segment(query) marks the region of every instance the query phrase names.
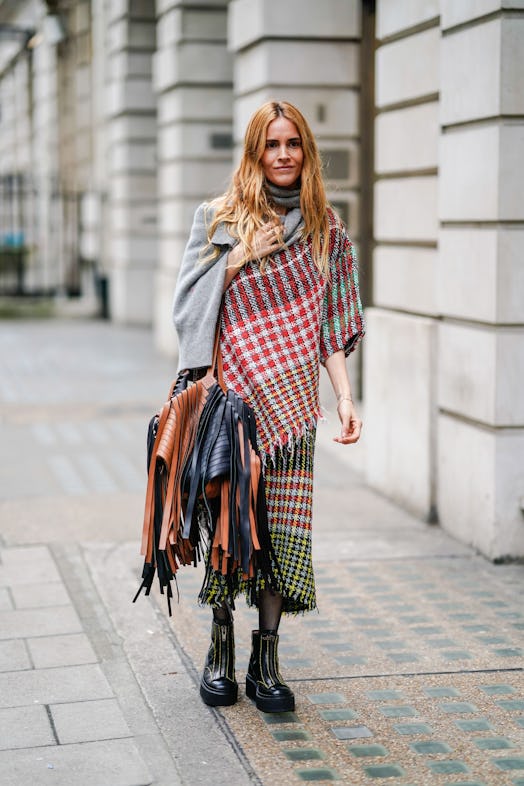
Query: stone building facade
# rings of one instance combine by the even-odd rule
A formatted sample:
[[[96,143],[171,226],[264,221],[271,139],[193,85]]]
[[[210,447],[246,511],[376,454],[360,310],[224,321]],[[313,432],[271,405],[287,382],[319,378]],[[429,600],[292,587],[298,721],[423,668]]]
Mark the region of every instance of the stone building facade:
[[[361,367],[352,359],[363,397],[366,434],[354,454],[369,483],[428,521],[435,521],[494,560],[524,555],[524,203],[524,0],[193,0],[0,0],[0,244],[23,242],[29,262],[26,277],[28,289],[83,294],[93,280],[104,287],[112,320],[152,326],[159,349],[177,354],[170,313],[173,288],[195,205],[224,189],[237,155],[248,116],[266,98],[285,98],[300,106],[310,121],[322,150],[329,196],[343,216],[358,247],[368,326]]]

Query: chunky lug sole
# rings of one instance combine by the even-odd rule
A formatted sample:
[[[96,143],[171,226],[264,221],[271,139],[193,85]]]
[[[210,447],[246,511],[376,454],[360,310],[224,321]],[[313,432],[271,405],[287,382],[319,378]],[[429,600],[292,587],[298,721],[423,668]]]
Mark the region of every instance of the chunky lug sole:
[[[223,690],[214,690],[212,686],[202,681],[200,685],[200,695],[204,703],[209,706],[231,706],[237,702],[238,694],[238,685],[232,682],[227,692]]]
[[[260,694],[257,688],[257,683],[249,673],[246,676],[246,695],[255,702],[258,710],[268,713],[274,713],[294,711],[295,707],[295,700],[293,694],[281,696],[265,696]]]

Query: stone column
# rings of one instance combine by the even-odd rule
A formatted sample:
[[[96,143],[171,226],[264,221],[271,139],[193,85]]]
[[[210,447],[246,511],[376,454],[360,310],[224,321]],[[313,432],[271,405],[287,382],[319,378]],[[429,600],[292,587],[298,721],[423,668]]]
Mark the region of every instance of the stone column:
[[[32,159],[34,166],[34,175],[37,192],[37,213],[38,229],[36,239],[40,272],[39,288],[44,291],[55,291],[63,279],[61,267],[63,263],[57,228],[57,219],[53,197],[56,193],[58,182],[58,109],[57,60],[56,46],[46,38],[46,29],[44,25],[43,39],[33,50],[33,141]]]
[[[101,312],[103,316],[109,316],[108,292],[106,288],[110,277],[112,234],[110,223],[111,209],[109,198],[110,126],[107,116],[107,85],[110,57],[108,45],[108,0],[91,0],[91,22],[92,44],[91,71],[92,95],[91,105],[92,131],[92,151],[90,191],[86,196],[82,208],[83,229],[82,238],[82,252],[86,258],[94,260],[96,264],[96,277],[100,299]]]
[[[84,1],[73,5],[63,17],[67,26],[67,39],[61,44],[58,62],[59,94],[60,139],[59,164],[62,185],[68,190],[84,191],[90,181],[92,164],[92,121],[91,104],[93,92],[91,77],[91,48],[92,43],[90,9],[90,4]]]
[[[498,0],[483,4],[470,0],[441,0],[442,36],[439,227],[438,306],[443,317],[439,330],[438,492],[440,521],[446,529],[492,558],[524,556],[524,396],[521,388],[524,378],[524,182],[524,92],[521,85],[524,68],[524,10],[521,2]]]
[[[154,62],[155,86],[158,104],[158,182],[159,204],[159,267],[155,283],[154,331],[157,346],[170,355],[176,352],[175,334],[172,322],[172,301],[177,274],[191,226],[194,211],[198,204],[224,191],[231,173],[232,155],[231,115],[232,111],[232,59],[226,48],[227,0],[200,1],[172,0],[157,0],[157,49]]]
[[[151,60],[155,45],[155,4],[149,0],[108,0],[108,65],[109,79],[107,101],[109,143],[108,162],[110,176],[109,209],[111,228],[111,241],[109,251],[112,266],[109,285],[111,315],[114,321],[139,324],[150,324],[152,319],[153,281],[157,257],[156,146],[156,103],[151,82]]]
[[[439,25],[439,0],[415,3],[410,0],[378,0],[376,12],[376,92],[374,226],[376,245],[373,261],[373,309],[368,309],[364,361],[366,475],[369,483],[422,517],[434,520],[436,499],[435,476],[436,448],[435,442],[436,322],[437,307],[435,291],[438,227],[437,210],[438,111],[440,30]]]
[[[93,155],[92,134],[92,97],[94,92],[91,76],[92,43],[90,3],[85,0],[78,1],[60,16],[68,35],[59,47],[57,60],[59,135],[59,195],[55,211],[60,217],[59,241],[63,268],[62,275],[62,286],[65,293],[82,295],[82,308],[94,308],[94,281],[93,272],[88,263],[92,260],[89,245],[89,235],[83,233],[85,206],[91,184]]]
[[[298,106],[309,122],[317,138],[324,162],[329,197],[348,225],[352,238],[358,241],[359,229],[358,198],[359,173],[358,168],[359,146],[359,45],[361,29],[360,0],[291,0],[275,5],[272,0],[231,0],[230,9],[229,45],[235,54],[234,84],[235,88],[234,123],[235,143],[241,145],[248,118],[266,100],[286,100]]]

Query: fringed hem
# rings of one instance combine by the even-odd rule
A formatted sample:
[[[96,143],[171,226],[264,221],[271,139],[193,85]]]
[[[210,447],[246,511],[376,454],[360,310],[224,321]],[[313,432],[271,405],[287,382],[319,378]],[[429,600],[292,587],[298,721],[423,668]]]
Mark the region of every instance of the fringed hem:
[[[241,573],[228,577],[211,570],[211,572],[206,571],[206,575],[198,597],[199,606],[209,606],[216,608],[227,602],[230,607],[234,608],[235,602],[240,595],[244,595],[249,608],[259,608],[259,600],[261,589],[271,589],[283,595],[282,614],[294,616],[317,610],[315,592],[308,600],[292,596],[286,596],[283,587],[273,587],[260,575],[248,580],[243,579]]]
[[[271,443],[267,442],[261,443],[259,435],[258,447],[262,464],[266,468],[270,462],[274,464],[278,452],[279,458],[282,462],[281,466],[282,470],[287,470],[292,462],[295,456],[297,448],[301,446],[302,440],[315,436],[316,432],[317,422],[325,420],[325,415],[320,403],[311,417],[307,420],[271,435],[272,439]],[[257,422],[259,434],[263,430]]]

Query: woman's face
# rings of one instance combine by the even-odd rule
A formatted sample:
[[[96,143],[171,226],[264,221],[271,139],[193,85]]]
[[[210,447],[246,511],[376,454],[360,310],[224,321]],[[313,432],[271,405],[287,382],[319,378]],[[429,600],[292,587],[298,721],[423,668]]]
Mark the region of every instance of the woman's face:
[[[278,117],[270,123],[267,129],[266,146],[261,162],[266,179],[277,186],[290,187],[297,181],[301,174],[304,157],[300,135],[294,123],[285,117]]]

